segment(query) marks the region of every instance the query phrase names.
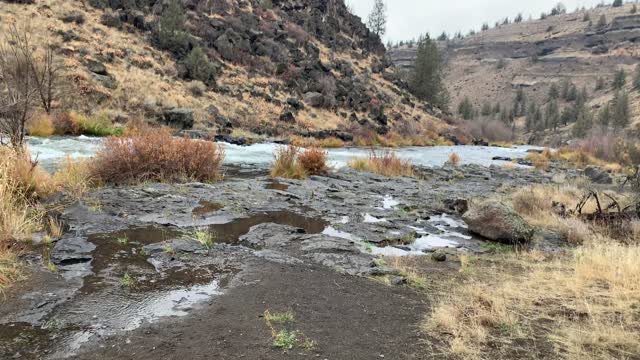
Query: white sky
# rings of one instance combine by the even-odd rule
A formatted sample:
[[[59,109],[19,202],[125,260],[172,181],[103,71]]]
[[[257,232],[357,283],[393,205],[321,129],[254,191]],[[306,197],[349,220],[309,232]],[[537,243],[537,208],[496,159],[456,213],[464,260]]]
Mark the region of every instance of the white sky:
[[[428,32],[432,35],[438,35],[444,31],[450,34],[460,31],[466,33],[472,29],[479,30],[483,23],[487,22],[492,26],[497,21],[508,16],[511,20],[521,11],[526,20],[530,14],[537,19],[542,12],[548,12],[557,4],[558,0],[420,0],[386,0],[388,11],[387,35],[383,39],[396,41],[416,38],[420,35]],[[373,6],[374,0],[345,0],[366,23],[366,19]],[[581,6],[590,7],[599,4],[603,0],[562,0],[570,12]],[[605,0],[606,3],[610,3],[614,0]]]

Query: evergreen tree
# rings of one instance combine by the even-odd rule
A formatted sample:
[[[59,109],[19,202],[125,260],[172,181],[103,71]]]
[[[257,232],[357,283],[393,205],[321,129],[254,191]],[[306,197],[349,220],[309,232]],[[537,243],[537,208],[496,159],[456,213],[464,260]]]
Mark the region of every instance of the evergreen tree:
[[[519,23],[523,21],[523,17],[521,13],[517,13],[519,14],[515,17],[514,21],[515,23]]]
[[[447,41],[449,37],[448,36],[446,32],[444,32],[438,37],[438,41]]]
[[[607,103],[606,105],[602,107],[598,115],[598,121],[601,126],[605,128],[608,128],[610,123],[611,117],[610,105]]]
[[[605,88],[605,81],[602,77],[598,77],[595,87],[595,91],[597,91],[601,90]]]
[[[498,103],[496,103],[493,108],[493,114],[496,115],[500,113],[501,111],[501,105]]]
[[[381,37],[386,33],[387,16],[386,11],[387,11],[386,4],[384,0],[374,0],[374,7],[368,18],[368,25],[372,32]]]
[[[635,4],[634,3],[630,12],[632,14],[636,14],[637,12],[637,5]]]
[[[159,18],[155,32],[156,41],[159,47],[172,52],[179,57],[186,55],[188,47],[188,35],[186,31],[186,16],[183,8],[181,4],[178,0],[170,0]]]
[[[551,128],[555,130],[559,126],[560,120],[560,115],[558,105],[556,101],[552,101],[547,104],[545,111],[545,128]]]
[[[613,83],[613,88],[617,90],[619,90],[623,88],[626,82],[626,72],[622,68],[615,72]]]
[[[583,105],[576,107],[575,111],[576,113],[576,121],[573,128],[572,132],[575,137],[583,138],[588,134],[591,129],[593,125],[593,117],[589,110]]]
[[[576,121],[576,111],[575,107],[569,106],[570,107],[565,107],[563,111],[562,112],[560,122],[565,126]]]
[[[215,78],[216,68],[201,47],[196,47],[185,57],[181,63],[184,65],[186,72],[184,76],[186,79],[199,80],[208,85],[212,85],[215,84]]]
[[[616,92],[616,93],[612,102],[613,110],[612,119],[614,129],[624,129],[629,124],[630,120],[630,108],[628,94],[623,91]]]
[[[554,83],[553,83],[550,88],[549,91],[549,98],[550,100],[554,100],[558,99],[559,95],[559,93],[557,85]]]
[[[469,98],[465,97],[460,103],[458,107],[458,112],[465,120],[469,120],[473,119],[474,113],[474,107]]]
[[[434,105],[442,108],[446,108],[448,104],[448,95],[442,81],[442,73],[443,61],[436,43],[427,34],[419,39],[418,43],[417,56],[411,76],[409,81],[411,90],[415,96],[422,100],[427,101]]]
[[[481,115],[485,117],[487,117],[491,115],[492,113],[492,108],[490,103],[486,102],[485,102],[482,107],[481,111]]]
[[[487,23],[483,23],[482,28],[481,26],[481,31],[485,31],[489,30],[489,24]]]
[[[640,90],[640,65],[639,63],[636,67],[634,74],[633,81],[633,85],[634,89],[639,90]]]
[[[623,0],[614,0],[612,6],[615,7],[619,7],[623,6]]]

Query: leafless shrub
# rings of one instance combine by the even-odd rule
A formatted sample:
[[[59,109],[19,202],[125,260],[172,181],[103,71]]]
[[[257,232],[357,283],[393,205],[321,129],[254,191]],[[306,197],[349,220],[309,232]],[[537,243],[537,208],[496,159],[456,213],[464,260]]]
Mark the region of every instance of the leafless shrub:
[[[290,37],[295,40],[296,44],[300,46],[306,43],[309,37],[308,33],[300,26],[294,23],[287,23],[286,27],[285,28]]]
[[[502,122],[497,120],[477,120],[473,121],[467,121],[463,123],[463,127],[475,138],[481,139],[485,139],[489,141],[512,141],[515,137],[514,131],[509,126]]]
[[[54,52],[51,44],[45,44],[43,54],[37,53],[37,46],[33,43],[30,26],[26,24],[19,26],[13,22],[9,27],[0,43],[0,132],[8,135],[11,143],[14,147],[20,147],[24,140],[25,126],[27,121],[33,113],[35,108],[40,104],[46,113],[50,113],[55,99],[58,95],[58,80],[62,67],[56,62]]]

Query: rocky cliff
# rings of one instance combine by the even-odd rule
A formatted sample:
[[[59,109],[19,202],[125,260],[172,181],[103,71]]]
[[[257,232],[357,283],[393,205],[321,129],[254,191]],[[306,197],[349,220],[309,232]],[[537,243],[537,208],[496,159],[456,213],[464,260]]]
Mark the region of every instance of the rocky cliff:
[[[464,38],[440,42],[447,64],[445,79],[451,98],[451,108],[455,111],[458,105],[466,96],[479,111],[483,104],[512,106],[518,89],[522,89],[528,102],[533,102],[540,106],[546,105],[550,87],[554,84],[559,87],[564,80],[570,80],[578,89],[587,88],[589,106],[595,110],[610,100],[614,92],[611,85],[616,71],[623,68],[627,74],[626,90],[630,91],[633,130],[640,121],[639,96],[631,87],[631,77],[640,54],[640,15],[631,13],[632,4],[621,7],[603,7],[527,21],[502,25]],[[390,58],[399,66],[410,69],[415,55],[415,49],[404,47],[390,50]],[[524,134],[522,117],[518,123],[524,140],[528,139],[530,134]],[[604,86],[596,89],[598,79],[604,80]],[[607,24],[598,24],[603,15]]]
[[[0,23],[30,22],[37,39],[49,38],[55,44],[57,56],[66,64],[66,78],[72,86],[65,106],[88,112],[105,111],[121,122],[135,114],[182,127],[221,133],[254,134],[277,136],[296,134],[324,137],[334,135],[347,141],[355,134],[408,134],[434,139],[449,129],[426,104],[422,104],[408,93],[404,84],[386,60],[384,47],[377,36],[370,32],[358,17],[350,13],[342,0],[176,0],[184,14],[184,40],[172,50],[158,46],[157,33],[172,1],[162,0],[129,1],[117,0],[91,0],[83,1],[35,0],[22,5],[6,0],[0,7]],[[215,81],[194,80],[185,64],[186,58],[196,48],[202,49],[215,71]]]

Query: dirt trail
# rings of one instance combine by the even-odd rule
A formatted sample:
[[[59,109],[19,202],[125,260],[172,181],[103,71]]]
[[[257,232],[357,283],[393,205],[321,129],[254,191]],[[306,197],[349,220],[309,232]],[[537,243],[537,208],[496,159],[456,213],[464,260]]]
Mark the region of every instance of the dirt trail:
[[[425,297],[408,288],[385,286],[372,280],[340,274],[329,269],[317,267],[277,265],[272,263],[261,263],[238,275],[246,284],[232,289],[187,317],[176,321],[165,321],[143,327],[131,333],[109,339],[99,349],[89,349],[75,359],[293,359],[301,358],[340,359],[425,359],[426,355],[418,327],[426,308]],[[308,352],[298,348],[286,353],[272,346],[271,333],[263,318],[265,310],[280,312],[291,310],[296,314],[296,327],[317,344],[316,348]]]

